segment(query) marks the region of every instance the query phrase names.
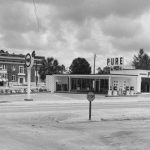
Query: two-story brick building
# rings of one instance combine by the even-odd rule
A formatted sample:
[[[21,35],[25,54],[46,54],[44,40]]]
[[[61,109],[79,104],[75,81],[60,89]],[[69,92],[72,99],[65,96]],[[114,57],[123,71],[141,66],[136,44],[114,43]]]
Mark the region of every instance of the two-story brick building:
[[[11,54],[2,50],[0,50],[0,86],[4,86],[21,85],[25,85],[27,82],[27,69],[24,64],[25,64],[25,55],[19,54]],[[41,63],[41,61],[45,58],[41,56],[35,56],[34,65],[31,70],[31,81],[33,84],[40,83],[41,83],[41,81],[39,77],[38,71],[40,67]]]

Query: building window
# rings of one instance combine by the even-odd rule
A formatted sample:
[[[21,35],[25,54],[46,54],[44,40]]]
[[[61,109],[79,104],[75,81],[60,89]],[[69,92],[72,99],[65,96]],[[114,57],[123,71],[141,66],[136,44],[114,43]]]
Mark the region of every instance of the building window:
[[[6,78],[5,79],[7,78],[7,74],[2,74],[2,78]]]
[[[24,67],[23,66],[19,66],[19,73],[24,73]]]
[[[0,65],[0,70],[6,70],[6,65]]]
[[[23,84],[23,78],[19,78],[20,85],[21,84]]]
[[[14,75],[12,75],[12,81],[16,81],[16,76]]]
[[[3,65],[3,70],[6,70],[6,65]]]
[[[15,71],[16,70],[15,66],[12,66],[12,71]]]

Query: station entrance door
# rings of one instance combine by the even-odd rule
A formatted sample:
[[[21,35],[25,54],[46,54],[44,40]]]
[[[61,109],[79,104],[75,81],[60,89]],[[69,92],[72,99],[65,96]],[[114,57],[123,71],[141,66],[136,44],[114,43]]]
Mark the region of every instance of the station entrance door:
[[[141,92],[150,92],[150,78],[142,78],[141,83]]]
[[[95,92],[101,94],[107,94],[108,90],[108,79],[97,79],[96,82],[95,88]]]

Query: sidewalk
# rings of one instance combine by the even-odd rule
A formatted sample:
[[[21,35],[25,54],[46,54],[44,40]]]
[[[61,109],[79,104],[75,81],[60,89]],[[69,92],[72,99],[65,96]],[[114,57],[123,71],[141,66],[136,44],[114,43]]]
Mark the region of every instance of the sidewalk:
[[[50,103],[61,103],[59,104],[66,103],[88,103],[87,97],[86,94],[64,94],[53,93],[55,94],[47,93],[38,94],[40,93],[36,94],[31,94],[31,99],[32,97],[33,101],[24,101],[24,99],[28,96],[25,94],[19,95],[21,94],[15,95],[6,95],[0,96],[0,106],[3,103],[16,103],[33,104],[37,103],[36,104],[40,103],[39,104],[45,103],[43,104]],[[95,95],[95,101],[94,99],[93,103],[116,103],[121,102],[125,103],[136,102],[150,102],[150,95],[146,94],[146,95],[143,94],[136,97],[107,97],[100,95]]]

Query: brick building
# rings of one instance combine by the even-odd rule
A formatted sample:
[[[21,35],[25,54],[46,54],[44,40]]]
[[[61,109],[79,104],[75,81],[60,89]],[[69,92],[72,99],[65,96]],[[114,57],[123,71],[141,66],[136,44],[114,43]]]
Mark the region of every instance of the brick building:
[[[27,69],[24,64],[25,64],[25,55],[19,54],[11,54],[6,51],[0,50],[0,86],[8,86],[19,85],[23,85],[27,84]],[[40,79],[38,72],[39,68],[40,68],[41,62],[44,58],[45,57],[39,56],[35,56],[34,65],[31,70],[31,83],[34,84],[38,84],[42,82]],[[37,82],[36,80],[37,78]]]

